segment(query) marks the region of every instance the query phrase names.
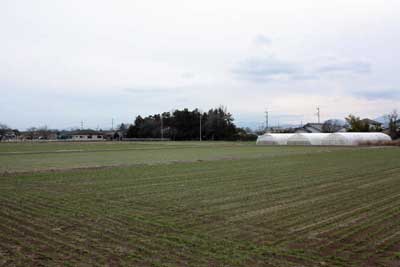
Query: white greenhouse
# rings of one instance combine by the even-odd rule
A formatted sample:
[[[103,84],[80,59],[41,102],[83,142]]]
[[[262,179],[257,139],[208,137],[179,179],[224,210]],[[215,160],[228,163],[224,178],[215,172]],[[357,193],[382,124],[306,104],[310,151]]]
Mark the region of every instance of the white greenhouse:
[[[319,145],[323,145],[324,140],[331,134],[328,133],[297,133],[299,134],[295,134],[288,139],[287,144],[288,145],[309,145],[307,146],[313,145],[317,146]]]
[[[373,132],[345,132],[343,133],[335,133],[329,134],[329,136],[324,140],[323,145],[342,145],[346,146],[357,145],[361,145],[370,142],[380,142],[391,141],[391,137],[388,135],[383,133]]]
[[[259,136],[258,136],[256,144],[259,145],[287,145],[287,141],[290,137],[294,135],[295,134],[289,134],[279,133],[273,134],[275,133],[266,133],[266,134]]]
[[[312,146],[317,146],[321,145],[328,146],[354,146],[361,145],[369,143],[377,143],[382,142],[391,141],[391,138],[387,134],[375,132],[370,132],[366,133],[360,132],[340,132],[336,133],[302,133],[294,134],[272,133],[267,133],[263,135],[258,137],[257,141],[257,145],[289,145]]]

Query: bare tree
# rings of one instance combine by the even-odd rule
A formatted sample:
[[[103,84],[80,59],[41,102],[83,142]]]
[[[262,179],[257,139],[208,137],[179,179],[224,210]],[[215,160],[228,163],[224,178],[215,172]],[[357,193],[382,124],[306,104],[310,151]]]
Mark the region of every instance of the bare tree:
[[[5,124],[0,123],[0,140],[2,140],[5,135],[10,128]]]
[[[399,116],[397,112],[397,110],[393,110],[392,112],[386,115],[385,116],[386,121],[387,119],[389,130],[389,135],[393,138],[398,138],[400,134],[398,130],[399,126]]]
[[[38,128],[37,127],[36,131],[38,138],[43,139],[49,139],[51,134],[51,131],[46,127],[48,126],[42,126]]]
[[[342,123],[338,120],[328,120],[324,122],[322,126],[322,131],[326,133],[333,133],[338,131],[342,129]]]
[[[35,127],[31,127],[26,130],[26,131],[28,139],[32,139],[31,140],[35,139],[35,138],[37,135],[37,128]]]
[[[6,124],[0,123],[0,130],[8,130],[9,128]]]

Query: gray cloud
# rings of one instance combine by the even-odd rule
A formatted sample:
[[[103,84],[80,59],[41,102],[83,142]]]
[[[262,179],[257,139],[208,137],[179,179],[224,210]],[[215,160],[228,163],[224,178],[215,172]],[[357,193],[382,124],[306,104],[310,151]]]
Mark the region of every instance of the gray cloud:
[[[292,81],[293,80],[315,80],[321,78],[318,75],[309,73],[298,73],[291,76]]]
[[[246,80],[254,82],[265,82],[281,78],[294,81],[299,80],[314,80],[319,79],[322,75],[331,73],[344,74],[366,74],[371,72],[371,66],[369,63],[360,61],[355,61],[340,63],[332,63],[326,64],[321,67],[308,68],[289,62],[279,60],[273,57],[265,57],[263,58],[250,58],[239,63],[232,71],[236,78],[243,80]]]
[[[237,67],[232,70],[232,72],[237,78],[256,82],[272,80],[273,79],[281,76],[288,77],[295,74],[298,74],[299,72],[298,68],[293,64],[285,62],[269,57],[267,58],[250,58],[246,60],[239,63]]]
[[[152,95],[163,94],[167,94],[176,93],[180,92],[180,90],[176,88],[156,88],[158,87],[152,88],[153,87],[149,87],[147,88],[127,88],[123,89],[123,92],[133,94],[148,94]]]
[[[272,41],[268,36],[264,35],[260,34],[262,35],[258,35],[254,38],[254,42],[256,45],[267,46],[265,45],[270,45]]]
[[[398,90],[391,90],[371,91],[359,91],[353,94],[357,97],[361,97],[370,100],[400,100],[400,89]]]
[[[317,69],[318,74],[319,73],[350,73],[363,74],[370,73],[371,71],[371,66],[369,63],[360,61],[355,61],[353,62],[338,63],[328,64]]]
[[[191,72],[185,72],[181,74],[181,78],[186,79],[191,79],[195,78],[195,74]]]

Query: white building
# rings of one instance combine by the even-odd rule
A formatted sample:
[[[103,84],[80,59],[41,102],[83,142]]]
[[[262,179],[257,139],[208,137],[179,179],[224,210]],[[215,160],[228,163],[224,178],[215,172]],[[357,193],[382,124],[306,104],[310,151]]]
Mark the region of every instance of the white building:
[[[102,132],[91,130],[80,130],[71,133],[68,135],[68,139],[76,141],[94,141],[105,140],[105,134]]]

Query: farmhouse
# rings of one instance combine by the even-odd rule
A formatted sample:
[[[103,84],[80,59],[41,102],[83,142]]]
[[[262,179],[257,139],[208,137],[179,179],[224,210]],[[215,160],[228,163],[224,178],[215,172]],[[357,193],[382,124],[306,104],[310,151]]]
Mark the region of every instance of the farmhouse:
[[[12,141],[17,139],[18,138],[17,131],[15,130],[7,130],[2,134],[0,136],[0,141]]]
[[[77,130],[79,131],[70,132],[67,137],[69,139],[73,140],[86,141],[90,141],[105,140],[105,135],[104,133],[100,131],[88,130]]]
[[[321,123],[307,123],[302,127],[295,129],[295,133],[320,133],[322,132],[322,128],[323,124]]]
[[[378,122],[374,120],[372,120],[368,118],[363,118],[365,119],[360,120],[364,123],[369,125],[369,129],[373,131],[376,130],[381,129],[382,127],[382,123]]]

